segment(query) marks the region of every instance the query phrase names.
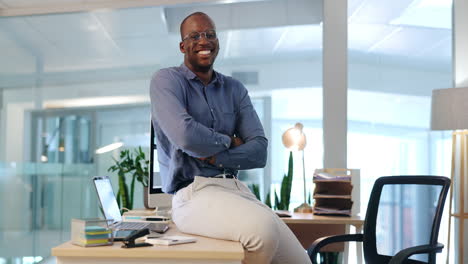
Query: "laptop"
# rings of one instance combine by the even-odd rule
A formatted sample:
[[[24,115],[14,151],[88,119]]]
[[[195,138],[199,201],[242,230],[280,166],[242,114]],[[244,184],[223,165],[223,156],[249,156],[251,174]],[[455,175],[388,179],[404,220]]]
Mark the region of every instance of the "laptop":
[[[113,222],[110,227],[117,231],[114,237],[124,237],[131,233],[131,231],[139,230],[147,228],[151,231],[159,233],[164,233],[168,228],[168,224],[164,223],[133,222],[123,222],[122,219],[115,195],[114,194],[111,183],[110,178],[106,176],[104,177],[97,176],[93,178],[94,186],[95,186],[102,211],[106,219],[113,219]],[[119,232],[124,231],[126,232]]]

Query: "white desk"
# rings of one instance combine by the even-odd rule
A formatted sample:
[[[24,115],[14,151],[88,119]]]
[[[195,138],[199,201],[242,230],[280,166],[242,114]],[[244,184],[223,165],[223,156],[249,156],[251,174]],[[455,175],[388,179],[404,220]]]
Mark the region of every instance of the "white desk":
[[[71,244],[71,242],[67,242],[52,249],[52,255],[57,257],[57,264],[81,264],[85,263],[108,264],[124,263],[145,264],[155,264],[159,263],[178,264],[217,263],[236,264],[240,264],[244,256],[244,250],[239,242],[220,240],[197,236],[194,236],[198,238],[196,243],[185,244],[170,246],[156,246],[126,249],[121,247],[122,243],[118,241],[111,246],[89,247],[85,248]],[[172,235],[185,235],[178,231],[174,224],[171,224],[171,229],[165,234]]]
[[[121,248],[122,243],[116,242],[113,246],[91,247],[86,248],[73,245],[69,242],[63,244],[56,247],[52,248],[52,255],[57,257],[57,264],[75,264],[90,263],[103,264],[126,263],[144,264],[155,263],[167,263],[171,264],[180,263],[194,264],[199,263],[219,263],[240,264],[244,256],[244,252],[243,248],[239,242],[220,240],[197,236],[198,239],[196,243],[168,246],[160,246],[126,249]],[[293,213],[291,218],[281,218],[291,229],[302,243],[305,248],[309,246],[318,237],[329,235],[348,233],[351,225],[356,227],[357,233],[361,232],[364,220],[357,216],[349,217],[321,216],[310,214]],[[172,235],[183,234],[179,232],[174,224],[171,224],[171,229],[165,234]],[[358,263],[362,263],[362,247],[358,246],[357,248]],[[346,264],[348,253],[348,247],[344,247],[344,258]],[[330,247],[332,251],[341,251],[343,250],[335,247]]]

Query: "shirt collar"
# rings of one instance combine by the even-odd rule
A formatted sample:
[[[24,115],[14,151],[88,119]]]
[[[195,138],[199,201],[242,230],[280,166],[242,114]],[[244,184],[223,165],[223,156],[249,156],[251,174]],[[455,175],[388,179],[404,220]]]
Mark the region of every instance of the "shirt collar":
[[[198,78],[183,62],[180,67],[185,77],[190,80],[198,79]],[[221,76],[218,72],[213,70],[214,75],[214,79],[209,83],[219,83],[219,85],[223,85],[224,82],[222,77]]]

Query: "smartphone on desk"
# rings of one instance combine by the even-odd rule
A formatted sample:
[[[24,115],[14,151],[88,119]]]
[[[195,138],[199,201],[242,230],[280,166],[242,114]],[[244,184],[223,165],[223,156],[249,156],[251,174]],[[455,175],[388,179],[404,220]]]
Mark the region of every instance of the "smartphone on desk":
[[[157,234],[162,234],[166,232],[169,228],[170,227],[166,224],[162,223],[153,223],[148,226],[149,231],[151,232],[149,236],[152,235],[155,237],[161,237],[156,235]],[[118,230],[114,232],[114,241],[123,241],[124,238],[139,231],[140,230]]]

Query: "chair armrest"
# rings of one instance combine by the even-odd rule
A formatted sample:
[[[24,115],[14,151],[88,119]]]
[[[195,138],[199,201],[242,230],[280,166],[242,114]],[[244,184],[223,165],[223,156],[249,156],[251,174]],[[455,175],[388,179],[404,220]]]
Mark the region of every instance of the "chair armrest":
[[[434,245],[424,245],[407,248],[400,251],[393,257],[391,259],[389,263],[390,264],[398,264],[402,263],[406,260],[411,256],[415,254],[430,253],[440,253],[445,245],[438,243]]]
[[[317,264],[316,259],[317,255],[321,248],[327,245],[332,243],[343,242],[353,241],[362,242],[363,240],[363,234],[348,234],[344,235],[340,235],[323,237],[318,239],[313,242],[311,246],[307,249],[307,252],[313,264]]]

